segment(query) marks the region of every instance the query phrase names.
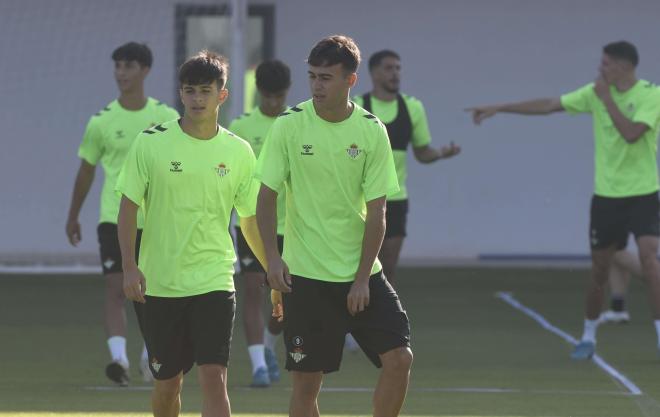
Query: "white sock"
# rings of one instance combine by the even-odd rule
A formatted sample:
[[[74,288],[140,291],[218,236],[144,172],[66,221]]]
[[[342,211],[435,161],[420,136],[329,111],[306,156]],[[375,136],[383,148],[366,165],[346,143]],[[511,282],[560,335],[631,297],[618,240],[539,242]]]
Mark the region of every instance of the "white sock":
[[[594,320],[584,319],[584,330],[581,341],[587,341],[591,342],[595,344],[596,342],[596,332],[598,325],[598,319]]]
[[[277,339],[278,335],[272,334],[266,326],[264,330],[263,338],[265,347],[269,349],[274,352],[275,350],[275,346]]]
[[[660,320],[655,320],[654,323],[655,326],[658,339],[658,345],[660,348]]]
[[[129,363],[126,352],[126,338],[121,336],[113,336],[107,339],[107,343],[109,348],[112,361],[120,363],[124,368],[128,369]]]
[[[253,375],[257,369],[262,368],[266,368],[265,356],[264,349],[264,344],[256,344],[254,345],[248,346],[248,350],[252,365],[252,369]]]
[[[146,346],[146,345],[147,344],[143,345],[143,349],[141,355],[141,361],[144,362],[148,362],[148,354]]]

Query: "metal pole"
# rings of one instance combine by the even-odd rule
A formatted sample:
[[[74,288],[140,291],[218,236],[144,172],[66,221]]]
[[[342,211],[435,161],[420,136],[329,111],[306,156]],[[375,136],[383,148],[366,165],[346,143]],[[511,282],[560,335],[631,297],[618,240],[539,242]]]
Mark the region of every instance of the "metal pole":
[[[231,0],[231,52],[230,69],[231,89],[230,93],[231,99],[231,106],[228,120],[232,120],[237,117],[243,112],[244,95],[244,79],[246,67],[246,56],[245,37],[247,21],[247,0]]]

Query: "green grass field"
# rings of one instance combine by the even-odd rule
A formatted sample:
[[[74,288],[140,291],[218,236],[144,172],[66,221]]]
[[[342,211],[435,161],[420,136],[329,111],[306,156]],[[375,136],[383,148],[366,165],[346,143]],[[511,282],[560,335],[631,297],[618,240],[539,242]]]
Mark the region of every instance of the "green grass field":
[[[588,271],[515,269],[455,268],[449,269],[402,269],[399,274],[399,291],[412,322],[414,359],[410,390],[402,414],[409,416],[462,416],[651,417],[660,415],[660,359],[644,289],[639,282],[634,283],[629,301],[632,318],[631,324],[602,326],[599,331],[599,353],[608,363],[631,379],[644,393],[635,397],[592,362],[575,363],[569,359],[571,346],[493,295],[498,291],[512,291],[517,299],[577,338],[581,331],[583,290]],[[93,276],[4,276],[0,277],[0,416],[44,417],[49,416],[149,416],[149,387],[140,381],[136,367],[141,346],[131,311],[129,349],[134,383],[127,389],[114,388],[104,377],[103,370],[108,359],[102,323],[103,280]],[[371,410],[371,389],[378,374],[362,354],[345,353],[341,371],[326,377],[319,403],[323,416],[368,416]],[[235,330],[229,374],[231,407],[235,416],[284,416],[287,412],[290,383],[286,374],[281,382],[266,390],[247,389],[250,378],[249,365],[239,314]],[[183,395],[183,416],[199,415],[200,393],[194,371],[186,376]],[[283,360],[284,352],[280,345],[278,355]],[[238,277],[239,304],[241,284]]]

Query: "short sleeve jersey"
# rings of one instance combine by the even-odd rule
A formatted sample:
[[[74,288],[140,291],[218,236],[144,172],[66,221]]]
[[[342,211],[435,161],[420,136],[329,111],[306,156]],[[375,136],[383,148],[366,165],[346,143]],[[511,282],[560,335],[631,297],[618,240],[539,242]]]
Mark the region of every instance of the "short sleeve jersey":
[[[133,111],[124,109],[116,99],[89,120],[77,155],[90,164],[95,166],[100,162],[103,168],[105,180],[102,189],[100,201],[100,223],[106,222],[116,224],[119,210],[120,197],[114,191],[117,178],[129,149],[135,138],[140,132],[148,128],[167,121],[178,118],[178,113],[167,105],[152,98],[148,98],[147,103],[141,110]],[[138,218],[138,226],[142,228],[143,220],[142,212]]]
[[[144,209],[145,222],[140,249],[139,267],[145,276],[148,296],[179,297],[197,295],[219,290],[234,291],[233,279],[235,256],[233,242],[228,230],[232,209],[235,208],[241,217],[249,217],[255,215],[259,183],[254,177],[256,158],[248,143],[220,127],[216,136],[208,140],[196,139],[183,132],[178,121],[174,120],[146,130],[136,138],[117,182],[117,191]]]
[[[287,222],[286,220],[283,257],[292,274],[312,279],[331,282],[349,282],[354,280],[361,256],[366,216],[366,202],[395,193],[399,190],[390,144],[385,127],[376,117],[357,105],[346,120],[336,123],[328,122],[317,115],[313,103],[310,99],[284,112],[272,126],[258,162],[257,176],[263,184],[279,193],[286,193]],[[375,273],[383,269],[377,259],[370,272]]]
[[[591,83],[561,97],[562,107],[571,114],[584,113],[592,113],[595,150],[595,179],[594,194],[605,197],[628,197],[649,194],[659,190],[657,166],[656,162],[658,133],[660,129],[660,89],[649,81],[639,80],[632,88],[624,92],[620,92],[614,87],[609,87],[613,99],[620,111],[631,121],[646,124],[650,128],[633,144],[626,142],[614,124],[605,106],[595,93]]]
[[[422,147],[431,144],[431,138],[425,109],[422,102],[414,97],[403,94],[402,96],[406,104],[412,125],[412,136],[411,141],[413,147]],[[393,154],[400,190],[401,191],[387,198],[392,201],[408,199],[406,184],[407,178],[407,152],[399,149],[393,149]],[[399,111],[397,100],[387,101],[383,101],[376,98],[371,95],[372,111],[384,124],[388,124],[395,120]],[[362,106],[363,102],[362,96],[357,96],[352,99],[359,105]]]
[[[270,128],[275,121],[277,117],[269,117],[262,113],[258,106],[250,112],[245,113],[231,122],[229,129],[231,132],[244,139],[250,144],[256,156],[259,157],[264,142]],[[285,194],[281,193],[278,197],[277,202],[277,212],[278,218],[277,233],[283,236],[284,230],[286,211],[285,202]]]

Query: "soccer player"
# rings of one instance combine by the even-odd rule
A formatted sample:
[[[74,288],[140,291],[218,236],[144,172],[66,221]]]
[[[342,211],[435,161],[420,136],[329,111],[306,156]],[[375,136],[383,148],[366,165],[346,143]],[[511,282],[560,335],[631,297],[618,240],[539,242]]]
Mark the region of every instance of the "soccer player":
[[[180,95],[185,110],[183,117],[146,130],[136,138],[117,182],[117,189],[122,195],[118,224],[124,271],[124,291],[129,299],[145,305],[138,315],[148,349],[150,368],[155,379],[152,401],[153,416],[177,416],[180,410],[180,393],[184,375],[196,362],[203,396],[202,416],[230,416],[227,392],[227,369],[235,308],[235,297],[233,279],[235,256],[229,225],[232,209],[236,208],[242,225],[241,230],[256,255],[263,261],[263,247],[258,233],[255,214],[259,184],[254,177],[255,157],[250,145],[217,124],[219,107],[226,99],[227,62],[220,56],[206,50],[184,62],[179,71]],[[145,218],[139,263],[133,257],[138,207],[144,207]]]
[[[252,387],[267,387],[272,383],[280,380],[280,373],[275,352],[276,337],[282,332],[282,323],[272,316],[265,328],[262,309],[263,301],[263,286],[266,277],[264,269],[250,249],[237,226],[236,231],[238,257],[245,284],[243,311],[243,319],[249,354],[252,365]],[[278,115],[286,109],[286,99],[291,83],[290,68],[280,60],[264,61],[256,69],[256,85],[260,100],[259,106],[237,118],[229,125],[229,130],[249,142],[256,156],[258,157],[269,129]],[[285,210],[285,197],[283,193],[277,200],[278,216],[277,234],[278,246],[281,252],[283,241]]]
[[[591,113],[593,117],[595,145],[595,189],[591,205],[590,236],[592,264],[591,277],[587,292],[583,336],[570,356],[575,359],[589,359],[595,351],[597,325],[609,273],[615,251],[625,248],[629,232],[634,235],[638,247],[643,276],[647,279],[660,348],[660,265],[657,259],[659,228],[658,176],[656,164],[657,139],[660,128],[660,90],[650,82],[638,79],[635,72],[639,59],[636,47],[629,42],[621,41],[608,44],[603,49],[598,78],[593,82],[559,98],[547,98],[508,104],[475,107],[471,109],[476,124],[498,113],[512,113],[530,115],[547,114],[563,111],[571,113]]]
[[[409,322],[397,294],[384,277],[377,256],[385,231],[385,197],[398,191],[397,178],[386,128],[377,118],[349,100],[350,88],[355,85],[360,57],[359,49],[351,38],[337,35],[322,39],[311,51],[307,60],[310,87],[312,98],[284,112],[272,126],[259,159],[257,174],[262,183],[257,208],[257,217],[267,256],[267,278],[272,289],[284,292],[284,336],[287,353],[286,369],[291,371],[293,390],[288,414],[293,417],[319,416],[317,401],[324,373],[337,371],[340,365],[346,332],[351,332],[371,361],[382,370],[374,395],[374,416],[398,416],[406,394],[412,360]],[[285,192],[287,206],[283,260],[277,248],[277,195]]]
[[[90,119],[78,152],[81,162],[75,182],[66,227],[66,234],[71,244],[76,247],[82,238],[81,229],[78,219],[82,205],[94,180],[96,165],[100,162],[104,170],[105,180],[101,195],[99,224],[97,229],[103,275],[106,281],[104,315],[104,327],[112,361],[106,368],[106,375],[114,382],[122,386],[127,385],[129,362],[126,350],[126,326],[125,299],[122,288],[122,262],[117,235],[117,220],[120,198],[114,191],[116,180],[127,153],[137,134],[149,127],[178,117],[177,112],[166,105],[144,94],[144,81],[152,65],[152,53],[146,45],[131,42],[118,47],[113,53],[114,75],[119,91],[119,98],[113,101]],[[140,365],[140,370],[145,380],[150,381],[146,349],[143,349]],[[142,216],[138,221],[138,228],[142,229]],[[141,233],[139,229],[137,237],[139,243]]]
[[[408,198],[406,186],[407,174],[407,150],[411,143],[415,159],[421,163],[430,163],[457,155],[461,149],[452,142],[447,146],[436,149],[429,146],[431,139],[426,114],[422,102],[413,97],[400,93],[401,58],[395,51],[383,50],[371,55],[368,65],[373,87],[370,92],[352,99],[359,105],[379,118],[386,126],[392,149],[400,188],[400,192],[387,197],[386,208],[387,226],[383,243],[378,257],[383,266],[383,272],[390,283],[394,283],[394,276],[403,242],[406,235],[406,226],[408,207]]]

